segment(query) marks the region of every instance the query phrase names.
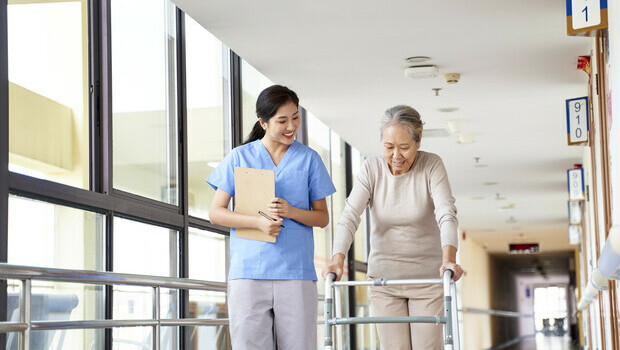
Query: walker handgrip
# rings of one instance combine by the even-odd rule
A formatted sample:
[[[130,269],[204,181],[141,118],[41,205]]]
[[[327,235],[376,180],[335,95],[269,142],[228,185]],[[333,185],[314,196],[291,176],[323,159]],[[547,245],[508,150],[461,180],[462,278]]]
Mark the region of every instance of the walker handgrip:
[[[444,272],[444,276],[445,274],[445,273],[449,272],[450,274],[450,279],[452,279],[453,278],[455,274],[453,270],[451,269],[445,269]]]
[[[328,280],[335,281],[337,277],[337,274],[336,273],[332,271],[332,272],[327,273],[325,277],[326,281]],[[331,280],[330,278],[331,275]]]

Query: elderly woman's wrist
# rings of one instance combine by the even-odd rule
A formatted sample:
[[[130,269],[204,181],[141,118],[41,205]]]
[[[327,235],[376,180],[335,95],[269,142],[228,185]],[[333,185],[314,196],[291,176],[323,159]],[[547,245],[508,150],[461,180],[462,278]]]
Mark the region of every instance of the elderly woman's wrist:
[[[344,261],[345,257],[346,256],[342,253],[334,253],[332,257],[332,261]]]

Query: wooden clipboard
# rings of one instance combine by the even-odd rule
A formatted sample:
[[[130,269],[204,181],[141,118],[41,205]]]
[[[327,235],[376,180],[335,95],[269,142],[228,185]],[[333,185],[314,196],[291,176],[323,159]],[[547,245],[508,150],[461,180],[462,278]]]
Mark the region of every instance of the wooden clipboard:
[[[268,205],[271,199],[275,197],[275,173],[271,170],[237,167],[234,168],[235,191],[235,212],[242,214],[253,216],[259,216],[258,211],[268,212]],[[257,229],[247,228],[238,228],[236,231],[236,237],[276,243],[276,236],[272,236]]]

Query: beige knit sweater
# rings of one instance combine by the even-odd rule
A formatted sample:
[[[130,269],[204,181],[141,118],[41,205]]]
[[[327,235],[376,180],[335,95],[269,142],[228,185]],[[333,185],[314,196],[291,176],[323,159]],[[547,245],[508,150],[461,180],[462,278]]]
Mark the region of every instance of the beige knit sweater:
[[[447,245],[458,246],[456,208],[445,168],[440,157],[432,153],[419,151],[410,170],[405,174],[394,176],[390,171],[387,163],[383,156],[371,157],[364,162],[338,223],[334,239],[333,254],[341,253],[346,255],[348,251],[360,222],[360,217],[366,207],[370,207],[372,221],[368,267],[368,276],[372,278],[384,277],[390,279],[421,278],[439,278],[439,270],[442,260],[442,247]]]

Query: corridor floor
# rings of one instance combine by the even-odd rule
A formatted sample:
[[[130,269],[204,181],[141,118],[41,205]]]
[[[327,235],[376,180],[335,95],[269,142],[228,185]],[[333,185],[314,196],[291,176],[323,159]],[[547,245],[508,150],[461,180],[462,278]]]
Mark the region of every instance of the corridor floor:
[[[570,338],[566,337],[555,337],[551,336],[547,337],[542,334],[538,333],[535,338],[533,337],[528,338],[513,346],[504,349],[507,350],[577,350],[579,347],[576,345],[570,345]]]

